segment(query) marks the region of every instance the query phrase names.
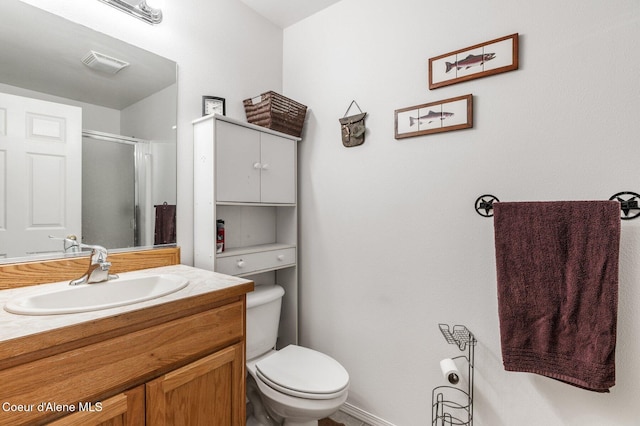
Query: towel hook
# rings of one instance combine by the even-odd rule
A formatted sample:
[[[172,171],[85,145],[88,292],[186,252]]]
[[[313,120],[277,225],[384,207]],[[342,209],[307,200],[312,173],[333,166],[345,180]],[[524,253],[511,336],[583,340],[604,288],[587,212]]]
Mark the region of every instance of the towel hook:
[[[640,215],[640,208],[638,204],[638,199],[640,198],[640,194],[632,192],[627,191],[623,192],[620,192],[611,196],[609,200],[617,200],[621,205],[621,220],[629,220],[634,219]],[[630,194],[631,198],[625,200],[620,196],[625,196]],[[631,211],[635,211],[635,212],[630,215]]]
[[[499,202],[498,198],[490,194],[484,194],[477,198],[475,202],[475,209],[477,213],[481,216],[486,217],[493,217],[493,202]]]

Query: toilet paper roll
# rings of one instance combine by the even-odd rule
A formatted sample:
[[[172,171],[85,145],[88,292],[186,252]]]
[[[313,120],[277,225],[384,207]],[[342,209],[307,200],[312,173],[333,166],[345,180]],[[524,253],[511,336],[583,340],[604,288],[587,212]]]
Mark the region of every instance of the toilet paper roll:
[[[460,374],[453,359],[447,358],[440,361],[440,367],[444,377],[448,382],[455,385],[460,381]]]

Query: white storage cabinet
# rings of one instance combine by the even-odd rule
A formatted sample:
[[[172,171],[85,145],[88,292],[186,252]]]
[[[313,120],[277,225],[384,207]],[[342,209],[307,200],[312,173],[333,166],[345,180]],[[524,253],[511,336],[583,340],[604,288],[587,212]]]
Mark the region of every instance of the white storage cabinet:
[[[285,288],[278,346],[297,342],[297,148],[299,138],[215,114],[194,120],[194,266],[230,275],[241,276],[254,280],[256,284],[275,283]],[[216,222],[219,218],[225,221],[225,249],[223,253],[216,253]]]

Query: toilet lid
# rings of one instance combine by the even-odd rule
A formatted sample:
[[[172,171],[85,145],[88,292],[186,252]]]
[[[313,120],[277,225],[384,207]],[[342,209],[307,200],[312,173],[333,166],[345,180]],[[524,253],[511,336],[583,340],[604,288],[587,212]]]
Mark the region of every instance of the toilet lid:
[[[290,345],[259,361],[256,365],[257,374],[264,382],[282,392],[295,396],[308,397],[313,398],[313,396],[322,397],[331,398],[345,389],[350,381],[347,371],[335,360],[327,355],[311,349],[294,345]]]

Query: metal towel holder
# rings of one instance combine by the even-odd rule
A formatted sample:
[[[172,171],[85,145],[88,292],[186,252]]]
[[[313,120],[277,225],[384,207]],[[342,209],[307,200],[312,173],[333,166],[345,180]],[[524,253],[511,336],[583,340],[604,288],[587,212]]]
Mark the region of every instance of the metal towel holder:
[[[640,216],[640,207],[639,202],[640,198],[640,194],[634,192],[624,191],[615,194],[608,199],[620,202],[621,216],[621,220],[629,220],[634,219]],[[480,216],[487,217],[493,217],[493,203],[501,201],[496,196],[489,194],[484,194],[477,198],[475,202],[475,210]]]

